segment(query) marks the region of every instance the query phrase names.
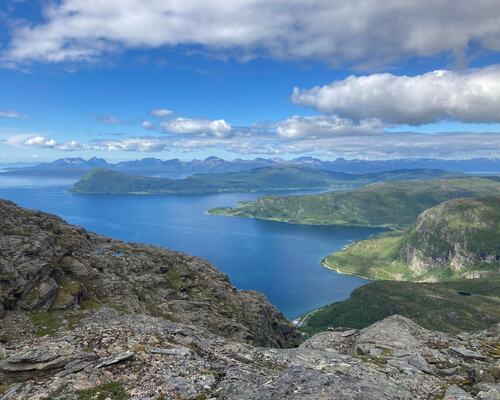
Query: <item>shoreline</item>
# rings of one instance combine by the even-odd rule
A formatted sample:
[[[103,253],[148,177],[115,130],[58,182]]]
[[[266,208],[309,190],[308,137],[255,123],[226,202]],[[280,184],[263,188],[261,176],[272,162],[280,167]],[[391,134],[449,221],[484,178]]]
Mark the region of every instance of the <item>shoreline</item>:
[[[334,266],[328,263],[325,256],[320,262],[321,265],[326,268],[330,270],[332,270],[339,274],[344,275],[348,275],[353,276],[367,280],[371,281],[371,282],[376,280],[376,279],[365,276],[359,275],[354,273],[346,272],[340,270]]]
[[[218,208],[212,208],[214,209],[209,209],[205,212],[209,215],[221,216],[239,218],[251,219],[274,222],[284,223],[294,225],[326,226],[333,227],[361,228],[376,229],[383,229],[389,231],[396,231],[405,228],[401,227],[389,225],[386,226],[382,225],[367,225],[347,223],[332,223],[318,222],[314,223],[310,222],[305,222],[291,221],[286,219],[278,218],[270,218],[254,216],[236,215],[236,214],[212,211]],[[230,207],[219,207],[222,208],[235,209]]]

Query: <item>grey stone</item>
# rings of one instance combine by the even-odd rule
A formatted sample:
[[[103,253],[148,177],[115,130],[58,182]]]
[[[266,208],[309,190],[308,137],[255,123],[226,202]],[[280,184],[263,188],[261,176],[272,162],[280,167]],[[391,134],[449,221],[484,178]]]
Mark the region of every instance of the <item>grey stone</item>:
[[[121,353],[108,357],[99,360],[95,366],[96,368],[100,368],[115,364],[123,361],[128,360],[134,357],[135,353],[131,351],[127,351],[122,353]]]
[[[447,388],[443,400],[473,400],[473,397],[462,389],[454,385],[452,385]]]
[[[476,351],[470,350],[462,346],[458,346],[460,347],[450,347],[451,350],[455,353],[467,359],[483,360],[487,360],[487,357],[483,355]]]

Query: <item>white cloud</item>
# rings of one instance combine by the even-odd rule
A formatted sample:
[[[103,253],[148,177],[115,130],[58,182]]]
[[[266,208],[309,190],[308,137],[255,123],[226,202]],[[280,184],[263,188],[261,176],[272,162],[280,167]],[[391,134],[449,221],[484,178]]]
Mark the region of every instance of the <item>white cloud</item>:
[[[322,112],[335,114],[341,117],[357,120],[377,118],[388,124],[403,124],[418,125],[448,119],[464,122],[500,122],[500,66],[496,65],[487,68],[458,72],[439,70],[416,76],[398,76],[386,73],[356,77],[351,76],[343,80],[335,81],[329,85],[315,87],[305,90],[295,88],[291,100],[296,104],[312,107]]]
[[[277,124],[276,128],[278,135],[284,138],[295,139],[309,138],[314,139],[333,136],[360,135],[362,136],[367,135],[379,134],[383,133],[383,127],[378,121],[361,121],[358,125],[348,119],[344,119],[334,116],[293,116]]]
[[[152,122],[147,120],[143,120],[145,121],[142,121],[141,126],[145,129],[149,130],[153,130],[154,128],[154,126]]]
[[[160,118],[166,117],[171,115],[175,112],[174,111],[167,109],[155,109],[150,111],[150,114],[153,116]]]
[[[212,120],[196,118],[185,118],[179,117],[171,120],[162,122],[161,127],[164,131],[178,134],[197,135],[211,136],[221,138],[229,137],[233,135],[234,132],[232,126],[223,119],[216,120]]]
[[[50,138],[43,136],[38,135],[29,138],[21,140],[15,139],[9,143],[19,143],[25,146],[30,146],[42,148],[50,148],[54,149],[71,151],[74,150],[80,150],[85,148],[85,146],[74,140],[62,143]]]
[[[0,117],[6,118],[19,119],[27,119],[28,117],[27,115],[14,110],[0,110]]]
[[[120,140],[113,140],[103,139],[97,140],[87,143],[82,143],[75,140],[64,142],[60,142],[54,139],[39,135],[28,137],[25,135],[16,135],[6,140],[5,142],[12,145],[20,145],[41,148],[48,148],[65,151],[86,150],[113,151],[137,151],[144,152],[161,151],[167,147],[167,141],[153,137],[127,138]]]
[[[26,140],[23,144],[28,146],[47,147],[53,147],[55,146],[57,142],[53,139],[49,139],[43,136],[36,136]]]
[[[263,53],[276,58],[310,58],[324,60],[332,64],[354,63],[364,65],[388,63],[401,57],[426,56],[449,52],[461,57],[468,47],[479,48],[496,51],[500,50],[500,2],[493,0],[460,1],[452,0],[387,1],[369,0],[348,1],[342,0],[239,0],[226,1],[182,0],[157,1],[125,0],[90,1],[85,0],[61,0],[46,7],[43,22],[38,24],[17,23],[10,45],[4,54],[4,59],[11,62],[40,61],[50,62],[73,61],[92,61],[106,53],[126,48],[156,48],[164,46],[192,45],[201,46],[212,52],[227,52],[246,58]]]
[[[120,125],[127,124],[127,122],[117,117],[113,116],[106,116],[99,118],[98,121],[105,124],[114,125]]]
[[[89,146],[95,150],[110,151],[130,151],[149,152],[162,151],[167,147],[167,143],[165,141],[158,138],[150,137],[144,137],[140,138],[128,138],[121,140],[101,140],[91,144]]]

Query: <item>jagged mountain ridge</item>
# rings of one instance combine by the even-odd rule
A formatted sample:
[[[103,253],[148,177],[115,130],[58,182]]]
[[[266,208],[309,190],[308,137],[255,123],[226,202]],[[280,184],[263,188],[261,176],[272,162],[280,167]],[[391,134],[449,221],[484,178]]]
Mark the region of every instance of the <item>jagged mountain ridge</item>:
[[[341,158],[332,161],[311,157],[299,157],[291,160],[258,158],[252,160],[238,159],[229,161],[221,158],[212,156],[202,160],[195,159],[188,161],[177,159],[164,160],[152,157],[115,163],[110,163],[101,158],[94,157],[88,160],[77,157],[73,158],[65,158],[49,162],[15,168],[10,165],[8,175],[59,175],[75,177],[80,177],[93,168],[104,168],[141,175],[154,176],[185,176],[200,173],[214,173],[237,172],[258,168],[282,165],[291,165],[329,171],[352,173],[374,173],[402,169],[438,169],[456,172],[495,173],[500,172],[500,159],[476,158],[468,160],[452,160],[417,158],[413,159],[375,160],[348,160]]]

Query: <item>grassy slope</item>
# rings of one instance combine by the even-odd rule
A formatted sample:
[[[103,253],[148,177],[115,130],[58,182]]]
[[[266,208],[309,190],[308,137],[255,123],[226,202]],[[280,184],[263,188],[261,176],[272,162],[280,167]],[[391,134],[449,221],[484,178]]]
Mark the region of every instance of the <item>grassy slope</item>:
[[[448,172],[439,170],[401,170],[370,174],[358,175],[317,170],[291,166],[260,168],[248,171],[214,174],[200,174],[177,180],[172,179],[138,176],[107,170],[94,170],[86,175],[73,186],[72,191],[82,193],[117,194],[184,194],[268,190],[284,190],[358,187],[376,181],[404,179],[429,178],[448,175]]]
[[[409,226],[423,210],[447,200],[463,197],[475,197],[500,194],[500,182],[491,179],[472,177],[474,178],[455,178],[377,183],[360,189],[326,193],[317,195],[293,196],[268,196],[262,197],[252,202],[244,202],[235,208],[220,208],[211,210],[212,213],[217,214],[273,220],[292,223],[392,227],[400,227]]]
[[[382,281],[377,281],[357,289],[351,294],[350,299],[329,305],[309,315],[303,325],[302,330],[307,334],[311,334],[325,330],[330,327],[344,327],[363,328],[390,315],[399,314],[408,317],[426,328],[448,332],[471,331],[482,329],[500,321],[500,279],[473,279],[434,283],[421,283]],[[470,296],[461,295],[457,292],[467,292]]]
[[[447,257],[454,254],[456,245],[460,244],[460,254],[478,254],[496,256],[500,256],[500,197],[489,197],[480,199],[464,199],[447,202],[425,211],[418,219],[417,223],[406,231],[396,232],[357,242],[339,252],[331,254],[323,260],[323,264],[340,272],[358,275],[374,279],[417,281],[429,279],[440,280],[461,278],[467,272],[477,270],[490,270],[500,273],[500,263],[479,263],[457,270],[451,268]],[[436,260],[436,267],[422,274],[418,274],[411,270],[405,256],[404,249],[409,246],[415,249],[427,259]]]

